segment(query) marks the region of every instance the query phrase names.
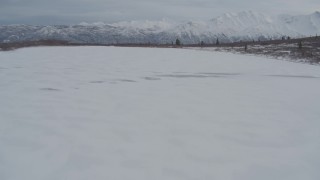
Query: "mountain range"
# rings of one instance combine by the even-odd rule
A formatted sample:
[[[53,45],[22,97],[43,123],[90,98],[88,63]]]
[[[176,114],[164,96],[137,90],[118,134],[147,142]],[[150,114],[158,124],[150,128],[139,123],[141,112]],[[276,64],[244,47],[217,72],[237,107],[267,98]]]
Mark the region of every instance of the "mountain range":
[[[311,14],[305,15],[284,15],[270,16],[260,13],[249,11],[235,13],[226,13],[207,21],[193,21],[177,22],[169,20],[153,21],[136,21],[112,23],[110,24],[100,22],[96,23],[82,23],[74,25],[24,25],[20,24],[10,25],[0,25],[0,42],[8,42],[31,41],[47,39],[62,40],[77,43],[102,44],[148,43],[157,44],[172,44],[178,37],[183,44],[196,44],[202,41],[205,43],[215,43],[217,38],[221,42],[230,42],[254,40],[261,40],[278,39],[284,36],[299,37],[313,36],[320,33],[320,12],[317,11]]]

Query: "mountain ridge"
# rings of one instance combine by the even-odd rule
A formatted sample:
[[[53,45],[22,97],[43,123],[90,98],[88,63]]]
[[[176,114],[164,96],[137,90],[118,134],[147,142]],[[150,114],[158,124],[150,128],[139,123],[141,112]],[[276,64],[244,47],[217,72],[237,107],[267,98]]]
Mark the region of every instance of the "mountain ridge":
[[[226,13],[206,21],[193,21],[177,22],[169,20],[151,21],[125,21],[114,23],[105,23],[101,22],[91,23],[81,23],[73,25],[0,25],[0,42],[11,42],[28,41],[46,39],[62,40],[75,43],[104,44],[139,43],[170,44],[174,42],[176,38],[180,39],[183,44],[196,44],[202,41],[206,43],[215,43],[217,38],[221,42],[230,42],[254,40],[255,41],[261,40],[278,39],[284,36],[297,37],[305,37],[313,35],[320,34],[320,12],[318,11],[308,15],[289,15],[269,16],[264,14],[251,11],[243,11],[238,13]]]

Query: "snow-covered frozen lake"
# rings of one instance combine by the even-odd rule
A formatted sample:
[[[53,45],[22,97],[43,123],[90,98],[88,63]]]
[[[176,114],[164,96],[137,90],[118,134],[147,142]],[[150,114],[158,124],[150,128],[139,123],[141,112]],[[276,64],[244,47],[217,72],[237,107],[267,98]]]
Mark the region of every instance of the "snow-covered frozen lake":
[[[95,47],[40,47],[21,49],[9,52],[0,52],[0,180],[174,180],[320,180],[320,67],[274,60],[259,57],[179,49]]]

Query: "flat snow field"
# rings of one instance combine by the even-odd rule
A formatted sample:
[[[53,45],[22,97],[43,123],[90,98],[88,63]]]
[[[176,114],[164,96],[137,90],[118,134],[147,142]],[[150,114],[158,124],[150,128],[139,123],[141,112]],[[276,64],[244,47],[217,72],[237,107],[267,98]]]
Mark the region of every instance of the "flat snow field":
[[[0,53],[0,180],[7,180],[320,180],[320,67],[250,56],[192,50],[147,48],[87,47],[38,47]]]

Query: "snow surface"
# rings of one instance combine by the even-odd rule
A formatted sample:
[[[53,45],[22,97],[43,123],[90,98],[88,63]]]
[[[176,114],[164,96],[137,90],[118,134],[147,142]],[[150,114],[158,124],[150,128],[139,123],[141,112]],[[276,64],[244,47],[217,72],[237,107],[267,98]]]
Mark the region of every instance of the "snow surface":
[[[55,180],[59,179],[74,180],[123,180],[127,179],[146,180],[208,179],[239,180],[316,180],[320,179],[320,130],[320,110],[320,68],[315,66],[280,61],[258,57],[180,49],[95,47],[40,47],[0,53],[0,180]]]

